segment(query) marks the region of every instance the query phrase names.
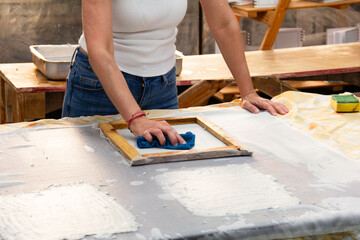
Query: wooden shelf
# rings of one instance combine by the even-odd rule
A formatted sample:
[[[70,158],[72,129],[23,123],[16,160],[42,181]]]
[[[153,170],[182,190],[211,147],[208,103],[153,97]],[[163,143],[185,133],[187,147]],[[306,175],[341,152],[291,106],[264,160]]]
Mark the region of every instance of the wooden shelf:
[[[301,9],[305,8],[326,7],[333,7],[337,8],[343,5],[355,4],[360,2],[359,0],[347,0],[332,2],[325,3],[321,3],[309,1],[298,0],[294,0],[289,3],[288,9]],[[263,12],[273,11],[277,8],[275,7],[263,8],[256,8],[251,4],[247,5],[231,5],[231,7],[234,13],[237,14],[241,15],[243,17],[252,16],[256,17],[258,13]]]
[[[314,2],[310,1],[298,0],[279,0],[277,7],[267,8],[256,8],[252,5],[231,5],[234,14],[240,22],[241,17],[245,17],[251,19],[267,24],[269,27],[266,33],[262,43],[259,50],[271,50],[281,25],[284,18],[288,9],[301,9],[305,8],[326,7],[331,7],[339,9],[344,9],[348,8],[349,4],[353,4],[360,3],[360,0],[346,0],[333,2],[323,3]]]

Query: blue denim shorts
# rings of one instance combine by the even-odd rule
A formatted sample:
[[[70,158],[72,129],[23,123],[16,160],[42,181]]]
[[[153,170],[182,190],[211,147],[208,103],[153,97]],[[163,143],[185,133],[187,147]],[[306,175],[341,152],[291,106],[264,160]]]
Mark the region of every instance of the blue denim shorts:
[[[63,104],[62,117],[74,117],[98,115],[112,115],[119,113],[106,94],[99,80],[94,72],[93,72],[89,62],[88,56],[79,49],[77,49],[74,54],[67,80],[67,85]],[[163,75],[152,77],[141,77],[122,72],[133,96],[139,105],[141,109],[177,109],[178,107],[175,67],[167,73]]]

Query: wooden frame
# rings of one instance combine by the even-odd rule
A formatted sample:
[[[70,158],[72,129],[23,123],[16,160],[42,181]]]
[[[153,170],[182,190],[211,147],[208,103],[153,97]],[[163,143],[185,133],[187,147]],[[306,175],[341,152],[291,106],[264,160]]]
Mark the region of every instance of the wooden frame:
[[[221,128],[199,117],[177,117],[173,118],[163,118],[151,119],[154,120],[166,120],[171,125],[198,124],[228,146],[224,147],[221,147],[197,150],[186,150],[172,151],[159,153],[141,154],[133,147],[115,130],[120,129],[124,129],[128,127],[127,123],[124,121],[116,121],[105,123],[99,123],[99,127],[103,133],[110,141],[126,158],[131,166],[136,165],[141,165],[155,163],[172,162],[176,161],[195,160],[212,158],[236,156],[251,155],[251,153],[241,147],[231,138],[226,136]]]

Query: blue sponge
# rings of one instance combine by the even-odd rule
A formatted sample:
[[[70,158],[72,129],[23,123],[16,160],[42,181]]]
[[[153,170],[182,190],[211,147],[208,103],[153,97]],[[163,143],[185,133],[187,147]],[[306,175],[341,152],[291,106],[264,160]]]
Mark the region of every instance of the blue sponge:
[[[180,134],[180,136],[187,142],[184,144],[179,144],[176,146],[172,146],[170,140],[168,136],[165,136],[166,140],[166,144],[164,145],[160,145],[160,143],[158,139],[154,136],[153,137],[153,142],[149,143],[144,137],[140,136],[137,137],[137,146],[140,148],[154,148],[154,147],[167,149],[180,150],[189,150],[193,148],[195,144],[195,135],[191,132],[187,132],[184,134]]]

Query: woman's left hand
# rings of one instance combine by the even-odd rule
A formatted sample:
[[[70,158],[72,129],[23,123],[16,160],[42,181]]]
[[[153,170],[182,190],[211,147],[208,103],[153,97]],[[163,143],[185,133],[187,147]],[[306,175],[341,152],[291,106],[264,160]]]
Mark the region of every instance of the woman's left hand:
[[[266,110],[272,115],[276,117],[277,113],[283,115],[289,112],[286,106],[280,103],[274,102],[270,100],[260,97],[257,93],[253,92],[246,95],[242,98],[242,102],[241,106],[249,111],[253,113],[257,113],[261,110],[258,108]]]

